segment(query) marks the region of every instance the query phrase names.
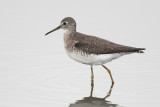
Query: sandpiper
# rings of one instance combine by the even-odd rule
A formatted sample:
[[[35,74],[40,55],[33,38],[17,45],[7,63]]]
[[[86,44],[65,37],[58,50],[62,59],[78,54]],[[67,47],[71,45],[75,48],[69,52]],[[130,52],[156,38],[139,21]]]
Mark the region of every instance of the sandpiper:
[[[46,35],[50,34],[52,32],[57,31],[55,30],[61,29],[65,30],[64,37],[64,43],[65,49],[69,57],[81,63],[86,64],[91,66],[91,79],[92,83],[94,79],[93,69],[92,65],[100,65],[104,67],[108,72],[112,81],[112,86],[113,88],[114,81],[110,70],[105,66],[104,65],[105,63],[110,62],[114,59],[116,59],[124,55],[125,55],[133,53],[143,53],[144,48],[138,48],[121,45],[103,39],[98,37],[93,36],[80,33],[76,31],[76,24],[75,20],[71,17],[67,17],[63,19],[58,27],[45,34]],[[107,98],[109,96],[108,94]],[[92,85],[93,87],[93,84]]]

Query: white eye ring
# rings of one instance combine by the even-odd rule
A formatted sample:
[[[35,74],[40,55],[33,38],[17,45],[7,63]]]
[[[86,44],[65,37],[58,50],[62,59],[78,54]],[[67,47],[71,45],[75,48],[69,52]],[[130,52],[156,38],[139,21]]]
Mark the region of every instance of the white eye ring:
[[[66,22],[62,22],[63,25],[67,25],[69,23],[65,21]]]

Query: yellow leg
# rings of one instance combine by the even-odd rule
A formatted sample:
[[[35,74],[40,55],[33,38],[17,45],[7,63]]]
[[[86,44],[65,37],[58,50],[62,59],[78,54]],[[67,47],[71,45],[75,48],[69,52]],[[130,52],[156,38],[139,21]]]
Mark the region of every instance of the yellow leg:
[[[114,82],[114,81],[110,70],[102,64],[102,65],[108,72],[112,81],[113,84]]]
[[[94,83],[94,79],[93,68],[91,64],[91,88],[90,97],[92,97],[93,93]]]
[[[110,96],[114,85],[114,82],[112,82],[110,89],[107,95],[103,98],[104,100]]]
[[[94,80],[93,68],[91,64],[91,66],[91,81],[95,81]]]
[[[104,97],[103,99],[104,99],[108,98],[111,94],[114,84],[114,82],[111,72],[108,68],[103,65],[102,65],[108,72],[112,81],[112,83],[109,91],[107,95],[107,96]]]

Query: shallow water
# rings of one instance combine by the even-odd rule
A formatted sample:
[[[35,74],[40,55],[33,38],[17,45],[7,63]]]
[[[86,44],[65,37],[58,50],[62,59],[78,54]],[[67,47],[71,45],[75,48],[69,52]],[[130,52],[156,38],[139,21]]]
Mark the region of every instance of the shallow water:
[[[0,3],[1,22],[0,27],[1,31],[0,32],[0,107],[87,107],[105,107],[109,106],[132,107],[160,107],[160,52],[159,48],[160,44],[159,39],[160,19],[159,8],[160,1],[156,0],[145,1],[143,0],[116,0],[101,0],[100,2],[97,0],[81,0],[77,1],[73,0],[48,0],[47,2],[44,0],[22,0],[24,1],[16,0],[1,0]],[[105,100],[100,99],[105,97],[110,90],[111,84],[111,80],[108,74],[102,66],[94,66],[94,83],[93,98],[90,97],[91,88],[91,74],[90,67],[85,65],[80,64],[70,59],[65,52],[63,40],[63,31],[57,31],[46,37],[44,35],[50,30],[58,26],[63,18],[68,16],[74,18],[77,23],[77,31],[85,34],[94,35],[119,44],[142,48],[146,48],[145,54],[134,54],[125,56],[105,65],[111,70],[115,83],[112,90],[111,96]]]
[[[64,65],[56,64],[58,65],[52,65],[52,63],[48,63],[42,66],[42,62],[36,65],[28,66],[24,67],[15,67],[14,65],[10,65],[10,68],[6,68],[3,66],[5,69],[0,71],[0,79],[1,77],[0,86],[0,106],[3,107],[47,107],[52,107],[54,106],[61,107],[118,107],[124,106],[125,107],[143,107],[156,106],[160,105],[159,99],[160,91],[160,86],[159,82],[160,72],[158,71],[144,71],[135,71],[131,68],[139,65],[131,65],[127,68],[128,71],[119,70],[119,68],[124,69],[119,66],[115,69],[111,70],[115,83],[110,97],[105,100],[102,100],[107,94],[109,92],[111,85],[111,81],[108,74],[103,67],[99,66],[94,67],[94,84],[93,97],[90,97],[91,88],[90,73],[90,67],[81,64],[75,63],[75,65],[73,60],[73,63],[64,62]]]

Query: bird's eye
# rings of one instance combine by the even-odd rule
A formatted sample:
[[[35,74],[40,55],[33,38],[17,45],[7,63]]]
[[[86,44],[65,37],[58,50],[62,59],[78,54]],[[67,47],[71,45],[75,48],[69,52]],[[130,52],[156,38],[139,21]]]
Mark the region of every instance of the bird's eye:
[[[63,25],[67,25],[69,23],[67,22],[63,22]]]

